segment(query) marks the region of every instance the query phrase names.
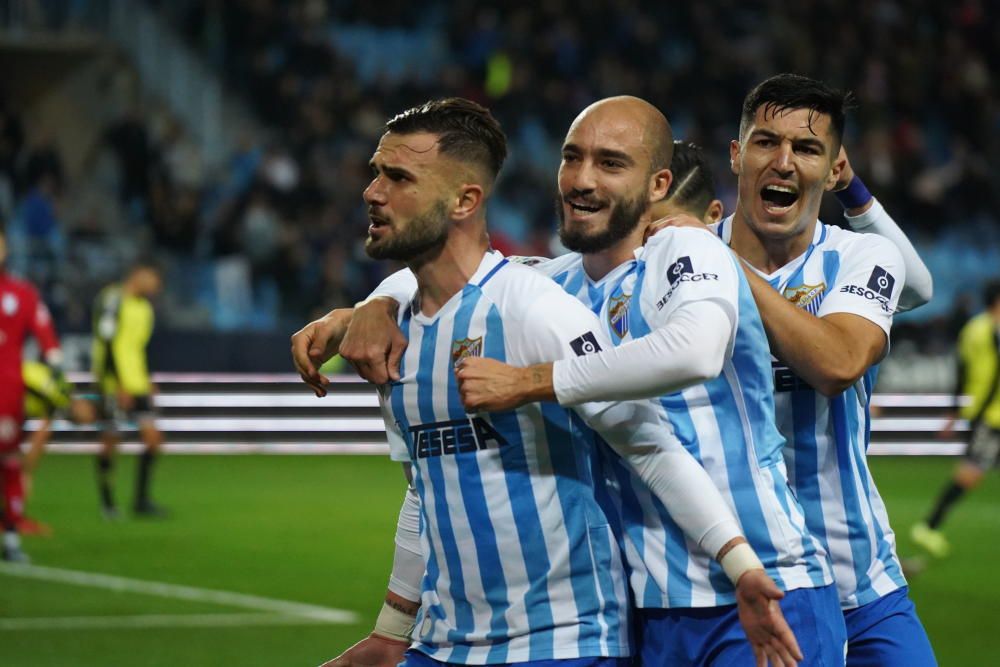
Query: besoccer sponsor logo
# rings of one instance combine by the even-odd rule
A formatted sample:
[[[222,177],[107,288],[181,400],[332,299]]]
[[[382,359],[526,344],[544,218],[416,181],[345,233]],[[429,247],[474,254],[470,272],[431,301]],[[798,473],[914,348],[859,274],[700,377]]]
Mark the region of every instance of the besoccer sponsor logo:
[[[676,261],[667,269],[667,275],[669,283],[673,286],[684,274],[693,274],[694,272],[691,260],[689,256],[683,256]]]
[[[610,326],[620,340],[627,335],[629,328],[629,314],[631,294],[623,294],[623,295],[612,298],[609,303],[608,317]]]
[[[490,449],[498,449],[509,444],[505,438],[485,419],[480,416],[468,419],[437,422],[409,427],[414,458],[421,459],[453,455]]]
[[[867,287],[879,295],[887,298],[891,297],[895,281],[894,277],[883,268],[876,265],[867,283]]]
[[[684,283],[692,282],[717,281],[719,277],[719,274],[705,272],[699,273],[695,273],[692,262],[689,256],[684,256],[675,261],[667,270],[667,277],[670,284],[670,289],[657,301],[656,306],[658,310],[662,310],[677,289]]]
[[[887,313],[893,313],[890,301],[895,282],[895,278],[883,268],[876,265],[865,288],[858,285],[846,285],[840,288],[840,292],[856,295],[879,304],[883,311]]]
[[[602,351],[602,349],[598,343],[594,332],[586,332],[586,333],[570,341],[571,348],[577,356],[582,356]]]
[[[454,340],[451,349],[452,363],[457,366],[464,358],[482,356],[483,340],[483,336],[473,339],[469,338]]]

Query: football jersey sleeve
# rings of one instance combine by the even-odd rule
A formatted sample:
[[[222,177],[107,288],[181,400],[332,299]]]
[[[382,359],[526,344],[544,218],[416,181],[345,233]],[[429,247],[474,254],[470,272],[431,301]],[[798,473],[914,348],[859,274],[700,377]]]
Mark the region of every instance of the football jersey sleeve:
[[[872,206],[865,212],[855,216],[844,215],[852,230],[863,234],[873,233],[890,240],[900,252],[906,270],[906,279],[900,294],[898,308],[900,312],[911,310],[930,301],[933,295],[933,280],[928,268],[907,236],[877,199],[873,199]]]
[[[385,278],[374,290],[365,301],[379,297],[389,297],[401,305],[411,302],[417,290],[417,282],[415,276],[409,268],[404,268]]]
[[[742,535],[739,525],[707,473],[676,438],[662,409],[652,400],[583,403],[573,410],[615,450],[666,507],[672,517],[693,541],[714,557],[727,542]],[[523,363],[534,363],[591,354],[610,348],[612,344],[596,316],[580,302],[560,290],[548,290],[533,301],[524,312],[525,326],[519,327],[519,340],[529,352]]]
[[[380,385],[377,392],[381,416],[385,425],[387,440],[390,451],[390,460],[407,463],[411,461],[406,438],[393,417],[388,402],[390,393],[388,385]]]
[[[667,228],[650,238],[643,251],[642,258],[645,263],[642,288],[645,303],[653,302],[643,311],[652,330],[668,322],[672,313],[686,303],[705,301],[716,301],[730,316],[730,339],[735,334],[739,294],[739,270],[731,250],[709,231],[695,228]]]
[[[849,242],[842,245],[837,252],[840,264],[834,284],[828,288],[827,295],[817,312],[819,318],[835,313],[851,313],[865,318],[881,327],[889,335],[893,315],[896,311],[901,291],[906,279],[905,267],[899,251],[892,242],[880,236],[868,234],[854,236]]]

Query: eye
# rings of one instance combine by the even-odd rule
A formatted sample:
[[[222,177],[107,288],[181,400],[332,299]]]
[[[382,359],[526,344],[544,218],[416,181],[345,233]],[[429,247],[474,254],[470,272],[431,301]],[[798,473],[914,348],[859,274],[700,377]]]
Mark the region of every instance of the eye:
[[[565,163],[574,162],[579,158],[574,154],[568,153],[564,153],[561,160]]]
[[[772,138],[762,137],[755,140],[754,144],[760,147],[765,148],[773,147],[775,145],[775,141]]]
[[[812,145],[800,145],[796,147],[796,151],[804,154],[811,155],[820,155],[820,150],[816,147]]]
[[[617,169],[624,168],[625,164],[620,161],[611,159],[606,159],[602,161],[602,166],[609,169]]]

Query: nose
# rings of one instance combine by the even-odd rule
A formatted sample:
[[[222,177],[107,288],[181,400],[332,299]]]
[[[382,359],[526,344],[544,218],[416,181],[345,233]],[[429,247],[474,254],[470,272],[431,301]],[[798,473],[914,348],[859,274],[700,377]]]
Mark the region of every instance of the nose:
[[[376,176],[363,191],[363,199],[367,205],[381,205],[385,203],[385,197],[384,192],[381,187],[381,181],[380,177]]]
[[[772,165],[776,172],[784,176],[790,175],[794,168],[793,163],[793,158],[794,154],[791,142],[787,141],[782,141],[779,146],[773,160]]]
[[[581,193],[586,193],[594,191],[597,185],[595,168],[591,160],[580,160],[574,164],[565,167],[564,172],[566,179],[565,184],[574,191]]]

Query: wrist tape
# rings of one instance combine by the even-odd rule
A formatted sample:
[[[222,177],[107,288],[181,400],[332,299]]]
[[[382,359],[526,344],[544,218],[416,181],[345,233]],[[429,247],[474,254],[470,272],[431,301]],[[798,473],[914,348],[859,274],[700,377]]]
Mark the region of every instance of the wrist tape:
[[[741,576],[749,570],[757,569],[764,570],[764,566],[751,546],[745,542],[741,542],[729,550],[721,559],[720,563],[725,573],[734,586],[736,586]]]

